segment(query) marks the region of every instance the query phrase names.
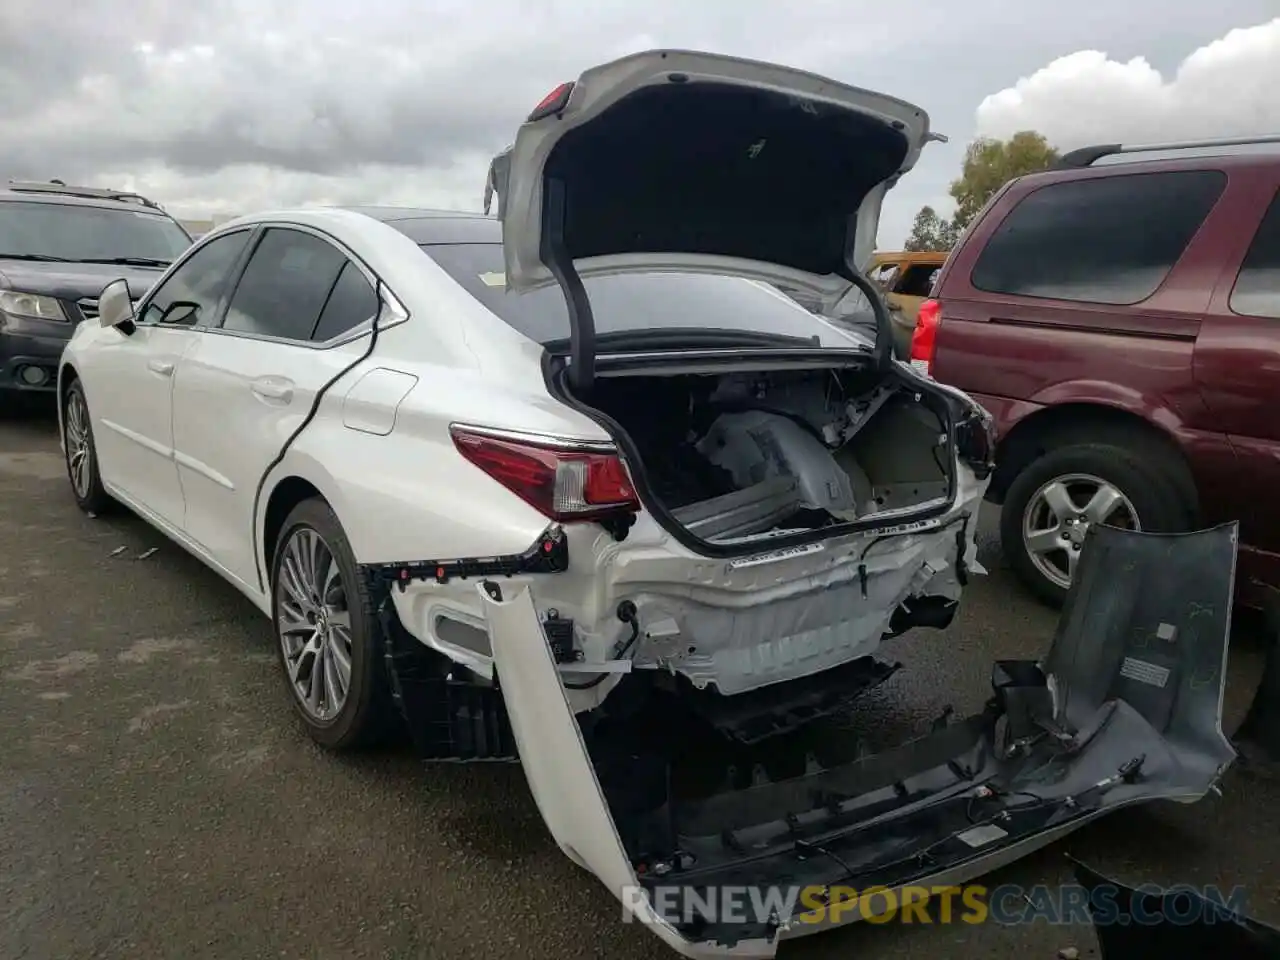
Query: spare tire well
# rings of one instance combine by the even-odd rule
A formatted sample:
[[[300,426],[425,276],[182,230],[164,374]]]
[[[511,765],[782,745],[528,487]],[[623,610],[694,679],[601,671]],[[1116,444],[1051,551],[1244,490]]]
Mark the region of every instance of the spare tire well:
[[[1188,508],[1198,513],[1199,500],[1194,478],[1181,448],[1167,432],[1144,418],[1119,408],[1087,403],[1072,403],[1047,408],[1025,417],[998,444],[996,458],[997,465],[988,493],[988,500],[1001,505],[1012,482],[1025,467],[1048,450],[1071,443],[1106,443],[1131,450],[1140,459],[1157,458],[1174,467],[1174,474],[1169,477]]]
[[[285,521],[296,506],[307,499],[323,497],[314,485],[300,477],[290,476],[280,481],[272,491],[266,508],[260,547],[263,568],[266,573],[269,587],[271,567],[277,543]]]

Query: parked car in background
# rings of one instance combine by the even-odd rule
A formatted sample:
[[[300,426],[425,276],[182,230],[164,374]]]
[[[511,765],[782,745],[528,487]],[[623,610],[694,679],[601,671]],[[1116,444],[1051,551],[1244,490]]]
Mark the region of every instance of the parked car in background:
[[[907,358],[920,305],[926,300],[948,255],[945,251],[905,251],[901,252],[876,252],[867,274],[882,290],[888,303],[894,328],[894,342],[898,357]]]
[[[0,404],[6,395],[53,393],[60,354],[79,321],[96,317],[98,295],[107,281],[123,276],[128,280],[131,297],[140,298],[174,258],[189,246],[192,240],[182,226],[153,202],[134,193],[40,182],[12,183],[0,189]]]
[[[987,496],[1002,505],[1001,538],[1010,563],[1030,588],[1050,603],[1062,601],[1087,531],[1095,522],[1168,532],[1239,519],[1241,541],[1238,585],[1245,602],[1255,602],[1255,583],[1280,584],[1280,324],[1280,153],[1238,150],[1246,144],[1280,145],[1278,136],[1246,140],[1085,148],[1065,155],[1055,169],[1014,180],[993,197],[944,267],[932,299],[921,308],[911,347],[911,362],[938,379],[972,393],[993,414],[999,437],[998,466]],[[1155,150],[1167,156],[1140,160]]]

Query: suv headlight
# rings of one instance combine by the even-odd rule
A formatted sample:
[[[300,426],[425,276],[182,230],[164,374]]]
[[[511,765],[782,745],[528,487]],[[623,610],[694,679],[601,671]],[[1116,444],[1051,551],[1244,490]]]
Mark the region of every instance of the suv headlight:
[[[0,291],[0,312],[6,313],[12,316],[34,319],[60,321],[67,321],[68,317],[57,298],[14,291]]]

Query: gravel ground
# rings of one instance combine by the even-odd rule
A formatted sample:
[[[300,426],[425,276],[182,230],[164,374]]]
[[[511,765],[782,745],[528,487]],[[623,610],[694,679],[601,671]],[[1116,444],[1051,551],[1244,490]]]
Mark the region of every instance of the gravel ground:
[[[621,924],[619,905],[597,882],[562,856],[545,831],[518,768],[423,768],[405,746],[357,759],[335,759],[312,746],[295,723],[277,672],[267,622],[231,588],[134,517],[87,519],[70,498],[50,416],[0,417],[0,724],[7,739],[0,764],[0,958],[409,958],[661,958],[673,955],[642,927]],[[1280,787],[1232,769],[1219,799],[1121,812],[994,876],[990,884],[1067,882],[1066,852],[1128,882],[1246,884],[1252,911],[1263,920],[1280,921]],[[907,666],[859,707],[853,722],[902,729],[916,728],[951,702],[961,712],[983,701],[992,658],[1038,656],[1051,636],[1055,618],[1018,590],[994,546],[995,513],[982,518],[983,559],[991,574],[974,582],[951,630],[906,635],[893,651]],[[895,924],[859,925],[783,945],[782,958],[1053,958],[1064,945],[1097,956],[1091,929],[1039,923],[1021,927]],[[1261,661],[1257,639],[1242,627],[1233,641],[1227,722],[1233,730],[1257,682]]]

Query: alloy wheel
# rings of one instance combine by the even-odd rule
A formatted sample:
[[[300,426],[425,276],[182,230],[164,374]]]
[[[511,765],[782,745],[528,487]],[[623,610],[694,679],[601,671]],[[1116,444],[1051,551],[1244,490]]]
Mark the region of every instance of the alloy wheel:
[[[353,640],[347,588],[334,552],[316,530],[300,526],[289,537],[282,549],[276,594],[276,621],[289,679],[301,707],[311,719],[321,723],[330,722],[340,713],[347,700],[351,685]]]
[[[1023,515],[1022,535],[1027,554],[1037,571],[1063,590],[1070,586],[1088,530],[1095,523],[1135,530],[1141,529],[1137,513],[1128,497],[1114,484],[1091,474],[1076,473],[1056,477],[1042,485],[1030,499]]]
[[[64,412],[64,443],[71,482],[78,498],[85,500],[90,496],[92,480],[91,467],[92,446],[90,438],[88,410],[82,394],[76,389],[69,393]]]

